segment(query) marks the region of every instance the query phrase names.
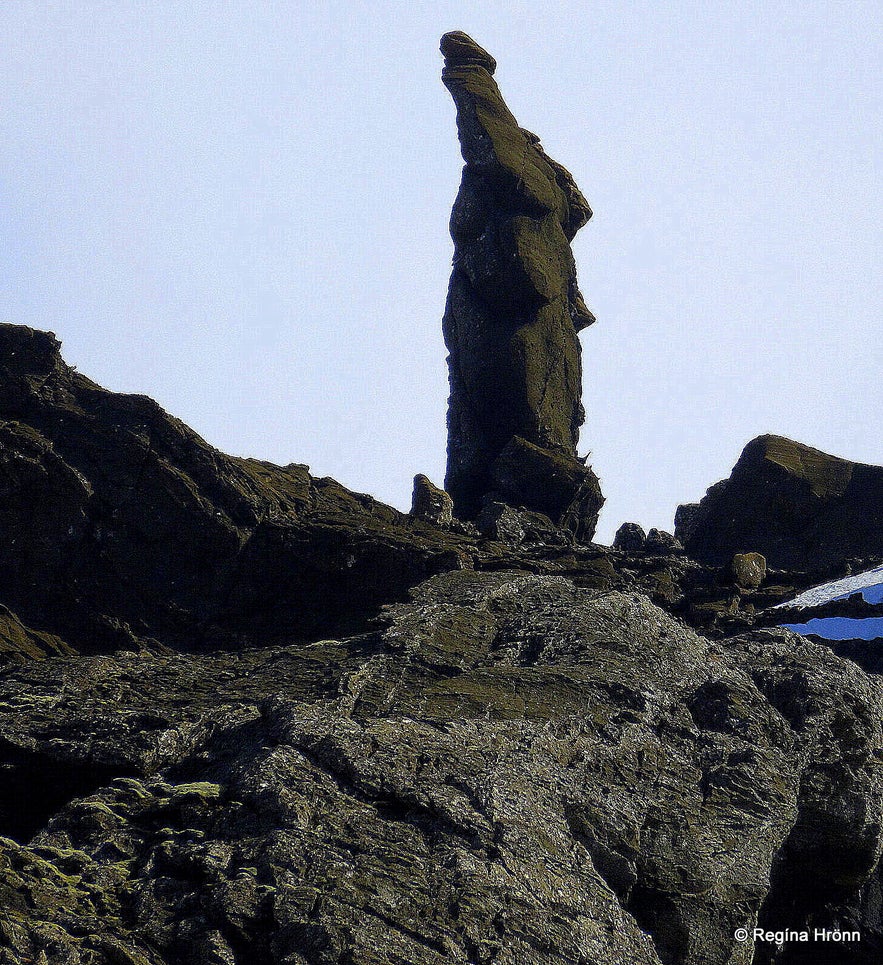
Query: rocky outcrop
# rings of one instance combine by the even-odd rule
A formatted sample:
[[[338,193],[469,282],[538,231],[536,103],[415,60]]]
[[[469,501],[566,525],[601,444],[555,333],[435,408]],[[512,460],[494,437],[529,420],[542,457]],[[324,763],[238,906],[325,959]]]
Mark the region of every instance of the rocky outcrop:
[[[634,552],[643,550],[646,543],[647,535],[643,528],[639,524],[631,522],[625,522],[618,529],[615,535],[613,543],[613,548],[624,552]]]
[[[466,539],[418,522],[371,498],[350,492],[333,480],[314,478],[304,465],[281,466],[223,455],[147,397],[109,393],[64,364],[55,337],[20,326],[1,325],[0,340],[0,599],[26,627],[59,636],[82,652],[165,645],[194,649],[266,643],[274,639],[311,638],[330,631],[358,629],[385,604],[434,572],[469,564]],[[21,629],[0,631],[0,658],[14,655],[14,646],[1,641],[16,636],[15,646],[59,650],[49,639],[24,644]]]
[[[54,653],[157,649],[213,650],[222,647],[257,646],[367,628],[381,606],[404,598],[407,589],[434,573],[463,567],[484,570],[516,569],[571,578],[583,587],[637,589],[707,632],[749,627],[756,607],[778,602],[813,582],[804,575],[786,575],[768,592],[741,597],[736,610],[715,569],[680,557],[674,544],[658,543],[653,554],[619,554],[596,546],[574,545],[574,534],[551,519],[565,489],[547,479],[542,504],[550,513],[514,507],[504,501],[487,500],[475,524],[449,519],[449,497],[424,477],[417,477],[413,513],[405,515],[329,480],[314,478],[304,465],[280,466],[221,454],[146,397],[109,393],[64,364],[54,336],[19,326],[0,327],[0,608],[0,664]]]
[[[787,948],[735,941],[739,927],[805,927],[864,918],[861,945],[838,950],[841,962],[877,962],[883,946],[871,918],[883,819],[883,708],[879,688],[857,668],[785,631],[765,631],[714,644],[676,622],[641,595],[581,590],[562,577],[460,571],[434,577],[392,609],[372,634],[314,644],[202,655],[149,653],[41,661],[0,673],[3,784],[0,799],[0,962],[46,961],[80,965],[215,963],[451,963],[687,965],[794,961]]]
[[[710,488],[698,506],[680,507],[676,531],[690,556],[713,565],[724,565],[737,553],[758,552],[774,567],[822,570],[838,567],[851,558],[883,557],[883,468],[850,462],[776,435],[765,435],[747,444],[730,477]]]
[[[449,358],[448,465],[445,485],[460,516],[474,519],[486,497],[544,513],[585,541],[591,540],[603,500],[596,476],[575,454],[579,431],[583,421],[581,351],[577,333],[594,321],[579,292],[570,242],[592,213],[569,173],[545,154],[536,136],[520,128],[504,102],[492,77],[496,62],[465,33],[446,33],[441,46],[446,61],[442,77],[455,102],[460,143],[466,167],[450,221],[455,253],[443,327]]]
[[[411,515],[417,518],[436,526],[447,527],[452,523],[453,513],[453,501],[448,493],[434,485],[429,478],[422,474],[417,474],[414,479],[412,499]]]
[[[592,320],[579,297],[568,241],[591,213],[570,178],[510,116],[493,82],[494,60],[465,34],[445,35],[445,81],[455,99],[466,168],[452,223],[457,252],[445,320],[452,380],[449,485],[462,518],[452,518],[450,495],[418,475],[409,516],[307,471],[225,456],[145,397],[109,393],[65,365],[52,334],[0,325],[0,965],[607,965],[872,965],[883,958],[883,677],[883,660],[859,641],[820,644],[775,626],[816,599],[816,614],[879,616],[880,604],[839,592],[873,585],[867,572],[797,598],[792,610],[770,608],[819,582],[819,570],[846,572],[845,554],[875,556],[879,473],[771,436],[751,443],[730,479],[678,514],[678,536],[625,524],[611,549],[589,544],[602,499],[596,478],[575,456],[580,422],[578,330]],[[857,929],[859,942],[755,942],[753,927],[771,930]]]

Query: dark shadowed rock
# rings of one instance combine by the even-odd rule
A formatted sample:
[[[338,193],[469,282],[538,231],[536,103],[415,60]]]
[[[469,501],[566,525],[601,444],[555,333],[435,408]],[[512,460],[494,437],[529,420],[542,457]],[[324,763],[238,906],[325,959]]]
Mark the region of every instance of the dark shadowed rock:
[[[675,554],[683,552],[683,546],[677,538],[667,531],[651,528],[648,534],[644,545],[644,549],[647,553],[659,555],[664,555]]]
[[[689,540],[701,515],[700,505],[696,503],[681,504],[676,510],[674,519],[675,527],[675,533],[682,544]]]
[[[574,535],[585,540],[594,523],[588,508],[599,495],[593,476],[580,479],[581,465],[515,438],[497,462],[497,500],[513,527],[485,518],[482,533],[473,523],[447,519],[444,492],[418,481],[418,501],[432,495],[429,516],[403,515],[367,496],[352,493],[331,479],[315,479],[304,465],[280,466],[221,454],[146,397],[110,394],[64,364],[55,337],[21,327],[0,325],[0,601],[11,613],[0,637],[0,660],[31,659],[69,646],[82,653],[171,647],[193,649],[261,645],[281,640],[312,639],[337,629],[355,630],[367,626],[382,604],[394,601],[429,574],[453,568],[499,569],[504,567],[569,575],[585,586],[637,587],[698,625],[751,625],[753,607],[786,599],[793,581],[768,599],[743,598],[739,613],[731,613],[714,569],[666,558],[646,566],[624,557],[613,565],[599,548],[574,547]],[[567,500],[583,485],[585,512],[579,514]],[[522,501],[539,503],[547,512],[521,508]],[[709,594],[708,605],[692,606],[700,595]]]
[[[601,506],[604,501],[596,475],[579,460],[564,453],[536,445],[518,436],[514,436],[499,454],[491,468],[491,496],[517,506],[543,513],[561,526],[571,530],[580,541],[589,542],[594,534]]]
[[[458,32],[444,36],[441,47],[446,59],[442,77],[456,104],[459,136],[465,167],[450,226],[456,250],[443,327],[449,358],[448,463],[446,485],[459,515],[474,519],[486,495],[546,513],[585,540],[591,539],[603,499],[594,473],[576,458],[576,446],[584,415],[581,403],[581,347],[576,333],[594,321],[579,292],[570,241],[592,213],[569,173],[545,154],[536,136],[520,128],[505,104],[492,77],[494,60],[466,35]],[[537,480],[538,474],[549,476],[555,493],[551,503]]]
[[[56,338],[21,326],[0,325],[0,600],[29,628],[58,635],[81,651],[138,649],[152,640],[193,649],[317,636],[339,626],[357,629],[383,605],[431,573],[468,562],[467,539],[418,522],[367,496],[350,492],[333,480],[313,478],[305,465],[281,466],[223,455],[147,397],[109,393],[65,365]]]
[[[618,550],[625,552],[632,552],[644,550],[647,536],[643,528],[638,524],[630,522],[626,522],[619,527],[614,538],[613,547]]]
[[[518,511],[504,503],[489,501],[483,507],[476,520],[476,525],[481,533],[488,538],[497,540],[511,546],[516,546],[522,543],[525,537],[525,530]]]
[[[676,531],[690,554],[698,560],[717,565],[726,565],[735,553],[759,552],[775,567],[833,568],[851,557],[871,557],[883,555],[883,468],[850,462],[776,435],[765,435],[748,443],[729,478],[711,487],[696,509],[688,509]]]

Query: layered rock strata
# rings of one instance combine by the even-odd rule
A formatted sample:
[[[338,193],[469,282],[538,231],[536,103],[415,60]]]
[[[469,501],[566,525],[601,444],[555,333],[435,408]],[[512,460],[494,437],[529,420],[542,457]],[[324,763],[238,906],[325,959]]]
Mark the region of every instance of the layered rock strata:
[[[378,608],[430,574],[468,563],[464,539],[420,523],[368,496],[352,493],[332,479],[314,478],[304,465],[280,466],[223,455],[145,396],[112,394],[65,365],[54,335],[20,326],[0,325],[0,600],[15,616],[0,615],[0,657],[56,652],[63,646],[53,634],[82,652],[164,645],[197,649],[264,643],[280,637],[305,639],[336,630],[359,628]]]
[[[577,458],[576,445],[583,420],[581,350],[578,333],[595,320],[580,294],[570,242],[593,213],[568,172],[545,154],[536,136],[518,126],[493,79],[496,61],[464,33],[445,34],[441,46],[445,61],[442,79],[455,101],[460,144],[465,166],[450,225],[455,251],[443,327],[449,358],[448,462],[446,484],[459,515],[474,519],[487,497],[546,514],[584,540],[591,539],[603,499],[595,473]]]

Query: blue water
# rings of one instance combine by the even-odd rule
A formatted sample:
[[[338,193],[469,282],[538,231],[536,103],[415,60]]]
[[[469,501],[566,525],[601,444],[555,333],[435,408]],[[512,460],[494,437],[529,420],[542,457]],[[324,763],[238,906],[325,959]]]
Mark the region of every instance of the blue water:
[[[827,617],[811,619],[804,624],[782,624],[786,628],[792,630],[802,635],[812,634],[828,640],[845,640],[850,639],[875,640],[883,637],[883,618],[879,617],[867,618]]]
[[[864,572],[814,587],[800,594],[793,600],[779,606],[806,608],[816,607],[832,601],[848,599],[852,594],[860,592],[865,601],[872,604],[883,603],[883,568],[879,566]],[[852,618],[846,617],[812,618],[801,624],[782,624],[788,628],[803,635],[812,634],[831,640],[859,639],[870,640],[883,639],[883,617]]]
[[[875,604],[883,602],[883,584],[872,585],[861,590],[862,595],[866,602]],[[848,593],[835,599],[846,599],[850,594]]]

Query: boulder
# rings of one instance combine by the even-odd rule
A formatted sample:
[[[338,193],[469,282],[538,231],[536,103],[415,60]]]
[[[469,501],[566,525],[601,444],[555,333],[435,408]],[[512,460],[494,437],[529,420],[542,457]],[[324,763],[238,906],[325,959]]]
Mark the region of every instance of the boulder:
[[[673,535],[667,531],[651,528],[647,536],[644,546],[644,550],[648,553],[656,555],[668,555],[683,553],[683,547],[680,541]]]
[[[578,540],[588,543],[594,534],[600,510],[604,501],[596,475],[580,461],[562,452],[548,449],[534,444],[518,436],[514,436],[494,461],[490,477],[493,497],[519,507],[543,513],[556,523],[572,531]]]
[[[744,449],[729,478],[711,487],[698,505],[680,508],[675,532],[693,558],[712,565],[727,566],[735,553],[762,553],[769,565],[780,568],[801,568],[821,571],[842,567],[849,558],[883,557],[883,467],[850,462],[777,435],[765,435],[753,440]]]
[[[475,521],[479,531],[483,536],[503,543],[510,546],[516,546],[522,543],[525,537],[525,530],[519,513],[512,507],[500,502],[488,501],[482,509]]]
[[[766,561],[763,555],[758,553],[735,554],[730,564],[729,571],[735,584],[744,589],[756,589],[761,585],[766,575]]]
[[[613,548],[624,552],[631,552],[642,551],[646,545],[647,535],[644,530],[639,524],[631,522],[626,522],[620,526],[615,535],[613,543]]]
[[[449,527],[453,517],[453,502],[449,494],[435,485],[424,474],[417,474],[414,479],[411,510],[410,515],[440,527]]]

